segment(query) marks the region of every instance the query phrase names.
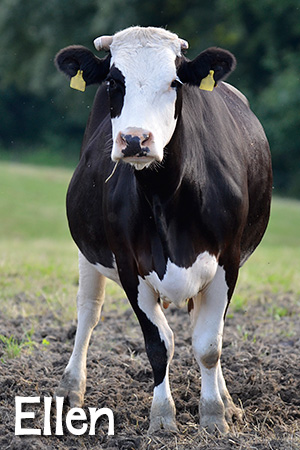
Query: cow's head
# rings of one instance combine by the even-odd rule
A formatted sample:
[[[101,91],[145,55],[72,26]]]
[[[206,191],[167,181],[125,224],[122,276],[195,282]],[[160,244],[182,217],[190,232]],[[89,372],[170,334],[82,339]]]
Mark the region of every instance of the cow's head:
[[[235,58],[228,51],[217,48],[211,48],[204,51],[191,61],[182,56],[182,51],[188,48],[188,43],[166,29],[133,27],[117,33],[113,36],[105,36],[94,41],[96,47],[110,52],[104,59],[97,58],[91,51],[81,46],[72,46],[60,51],[56,57],[56,66],[71,78],[81,69],[86,85],[106,82],[110,105],[113,144],[111,155],[112,160],[128,162],[138,169],[143,169],[155,161],[161,162],[164,156],[164,149],[173,135],[178,117],[178,110],[176,103],[179,91],[184,83],[198,86],[212,69],[215,84],[235,68]]]

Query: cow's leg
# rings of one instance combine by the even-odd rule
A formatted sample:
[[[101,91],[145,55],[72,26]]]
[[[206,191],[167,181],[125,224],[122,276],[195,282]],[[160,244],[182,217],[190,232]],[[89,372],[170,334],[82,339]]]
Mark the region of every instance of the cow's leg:
[[[99,320],[105,292],[105,284],[106,278],[97,271],[93,265],[89,263],[83,255],[79,252],[79,287],[77,299],[77,310],[78,322],[73,351],[71,357],[62,377],[60,384],[56,392],[56,396],[64,397],[69,403],[71,407],[81,407],[83,403],[86,386],[86,363],[88,346],[92,332]]]
[[[153,370],[154,378],[154,390],[150,416],[150,422],[149,433],[152,433],[163,428],[169,431],[177,431],[175,419],[175,405],[171,394],[169,382],[169,365],[173,356],[174,350],[174,342],[173,333],[169,326],[158,302],[158,296],[148,284],[140,278],[139,281],[137,299],[129,298],[140,323],[144,336],[146,349],[149,360]]]
[[[222,347],[222,340],[224,321],[224,316],[228,300],[228,288],[225,278],[225,271],[219,266],[213,280],[207,288],[194,299],[194,307],[191,312],[192,323],[193,327],[193,347],[195,356],[201,371],[201,394],[199,410],[200,414],[200,426],[207,428],[210,432],[216,429],[225,434],[229,429],[226,419],[226,407],[234,405],[227,390],[221,369],[220,358]]]

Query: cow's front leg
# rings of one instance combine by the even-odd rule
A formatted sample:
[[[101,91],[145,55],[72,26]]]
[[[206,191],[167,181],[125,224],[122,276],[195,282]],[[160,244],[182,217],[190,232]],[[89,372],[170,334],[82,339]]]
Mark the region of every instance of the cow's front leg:
[[[77,299],[77,310],[78,322],[73,351],[58,388],[56,392],[56,396],[64,397],[69,403],[71,407],[81,407],[84,401],[84,396],[86,388],[86,363],[88,346],[92,332],[99,320],[105,292],[105,284],[106,278],[97,271],[94,266],[89,263],[83,255],[79,252],[79,287]]]
[[[149,360],[153,370],[154,378],[154,390],[150,416],[150,423],[149,432],[150,434],[163,428],[169,431],[177,431],[175,416],[175,405],[171,394],[169,382],[169,365],[173,356],[174,350],[174,342],[173,333],[169,326],[158,302],[158,296],[148,284],[140,277],[139,282],[136,299],[130,298],[131,303],[140,323],[144,336],[146,349]]]
[[[226,407],[234,405],[227,390],[221,369],[220,361],[224,321],[224,316],[228,300],[228,289],[223,268],[218,267],[215,277],[209,286],[194,299],[194,307],[191,312],[192,323],[193,327],[193,347],[195,356],[201,371],[201,395],[199,408],[200,416],[200,426],[206,428],[211,432],[217,429],[222,433],[226,433],[229,428],[226,419]]]

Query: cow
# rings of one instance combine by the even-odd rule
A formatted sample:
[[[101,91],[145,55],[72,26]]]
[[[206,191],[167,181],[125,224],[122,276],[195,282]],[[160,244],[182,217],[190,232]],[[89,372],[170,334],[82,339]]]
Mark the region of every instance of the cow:
[[[229,51],[214,47],[205,50],[190,61],[185,55],[189,43],[166,29],[133,26],[110,36],[102,36],[94,40],[96,49],[107,51],[100,59],[84,46],[69,46],[59,51],[55,59],[56,66],[72,80],[78,78],[83,87],[95,84],[99,85],[83,138],[80,160],[71,180],[67,194],[67,215],[71,234],[79,249],[79,287],[77,301],[78,323],[73,352],[55,395],[64,397],[73,408],[83,405],[86,383],[86,355],[91,334],[99,319],[104,297],[106,277],[122,286],[137,317],[143,333],[146,351],[153,371],[154,387],[149,433],[159,430],[176,431],[175,407],[169,384],[169,368],[174,352],[174,337],[162,308],[172,303],[178,307],[186,305],[191,322],[193,351],[201,373],[201,393],[199,405],[200,426],[211,432],[215,430],[226,433],[232,420],[241,416],[241,411],[234,403],[227,389],[220,364],[224,321],[229,302],[233,294],[240,268],[261,241],[269,219],[272,183],[272,176],[269,145],[261,124],[251,110],[246,97],[235,88],[223,81],[235,67],[236,59]]]

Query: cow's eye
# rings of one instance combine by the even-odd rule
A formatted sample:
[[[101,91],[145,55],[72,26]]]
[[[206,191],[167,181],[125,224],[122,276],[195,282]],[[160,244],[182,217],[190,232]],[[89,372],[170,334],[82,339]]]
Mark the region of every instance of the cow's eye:
[[[179,78],[177,76],[177,78],[173,80],[170,86],[172,87],[170,88],[177,89],[183,84]]]
[[[117,85],[116,81],[114,79],[110,79],[109,82],[109,88],[111,89],[115,89]]]

